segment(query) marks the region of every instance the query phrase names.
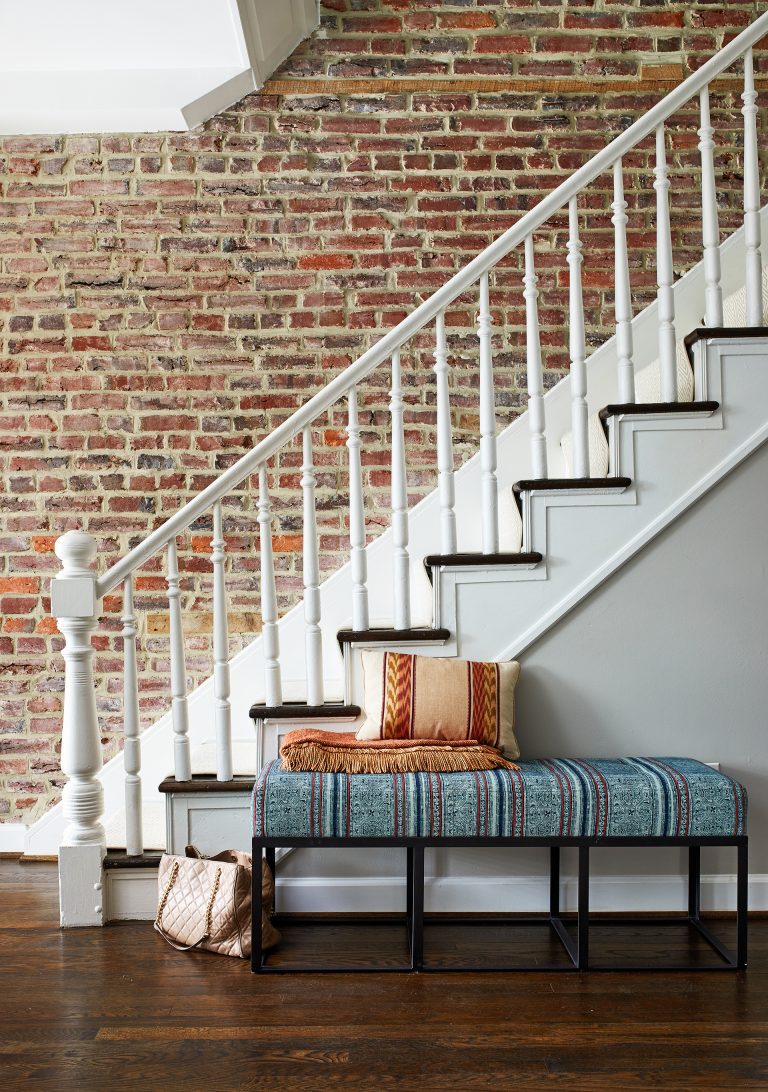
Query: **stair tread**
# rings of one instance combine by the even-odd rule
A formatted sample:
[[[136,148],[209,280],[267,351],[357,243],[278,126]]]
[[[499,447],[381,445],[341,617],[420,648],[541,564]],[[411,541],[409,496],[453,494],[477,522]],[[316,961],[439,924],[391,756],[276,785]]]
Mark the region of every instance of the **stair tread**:
[[[440,554],[428,555],[425,559],[426,567],[451,566],[492,566],[513,565],[517,564],[527,566],[540,563],[544,556],[537,552],[503,552],[488,554],[484,554],[480,552],[458,552],[451,554]]]
[[[239,791],[252,790],[256,778],[252,775],[235,775],[231,781],[219,781],[214,773],[195,773],[190,780],[180,781],[171,776],[164,779],[158,787],[161,793],[184,792],[182,793],[209,792],[222,793]]]
[[[447,641],[451,635],[450,630],[444,628],[416,627],[409,629],[398,629],[386,627],[375,627],[364,630],[341,629],[337,633],[337,639],[340,645],[349,644],[387,641],[388,642],[411,643],[434,641]]]
[[[145,852],[139,855],[128,855],[125,849],[108,850],[103,862],[104,869],[143,868],[158,868],[162,854],[158,852]]]
[[[719,403],[715,401],[693,401],[689,402],[634,403],[610,404],[600,410],[599,417],[604,424],[610,417],[627,414],[655,416],[659,415],[688,413],[692,414],[713,413],[719,409]]]
[[[318,706],[309,705],[304,702],[286,702],[276,706],[269,706],[259,703],[254,703],[249,712],[249,716],[254,719],[280,719],[284,720],[297,719],[335,718],[340,719],[355,719],[361,715],[360,706],[338,702],[328,702]]]
[[[750,327],[698,327],[685,336],[684,341],[687,349],[698,341],[707,338],[750,338],[759,337],[768,338],[768,327],[760,326]]]
[[[609,477],[605,478],[585,478],[529,479],[519,481],[513,484],[513,492],[518,495],[524,492],[543,491],[549,491],[576,492],[588,490],[598,490],[602,492],[624,492],[631,484],[631,479],[626,477]]]

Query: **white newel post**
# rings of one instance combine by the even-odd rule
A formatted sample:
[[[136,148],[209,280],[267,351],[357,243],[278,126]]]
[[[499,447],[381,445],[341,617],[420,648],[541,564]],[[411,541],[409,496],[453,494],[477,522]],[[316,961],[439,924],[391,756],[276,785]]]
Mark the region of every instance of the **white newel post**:
[[[103,824],[103,789],[98,777],[103,764],[94,686],[92,636],[98,624],[99,606],[96,591],[96,574],[91,568],[97,552],[97,542],[87,533],[70,531],[57,540],[55,551],[62,564],[62,572],[52,581],[51,596],[52,612],[64,637],[65,684],[62,732],[61,769],[68,779],[63,792],[63,810],[67,824],[59,850],[60,920],[62,927],[103,925],[102,861],[107,849]]]

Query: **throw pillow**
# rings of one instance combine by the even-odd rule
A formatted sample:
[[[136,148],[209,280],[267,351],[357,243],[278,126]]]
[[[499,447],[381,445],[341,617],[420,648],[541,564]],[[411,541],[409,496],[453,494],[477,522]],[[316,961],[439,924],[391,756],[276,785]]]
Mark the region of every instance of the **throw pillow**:
[[[451,658],[433,657],[386,651],[362,652],[365,721],[357,733],[357,739],[432,739],[451,740],[474,739],[483,744],[502,749],[507,758],[517,758],[520,752],[514,732],[515,721],[514,694],[520,671],[520,663],[473,662]]]

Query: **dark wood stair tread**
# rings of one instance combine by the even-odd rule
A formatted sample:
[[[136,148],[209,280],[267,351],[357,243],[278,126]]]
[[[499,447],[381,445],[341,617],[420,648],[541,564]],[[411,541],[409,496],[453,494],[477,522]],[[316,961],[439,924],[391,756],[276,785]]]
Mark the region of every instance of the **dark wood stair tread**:
[[[399,629],[384,627],[377,627],[364,630],[341,629],[337,633],[337,639],[340,645],[350,644],[379,642],[402,643],[414,643],[434,641],[447,641],[451,635],[450,630],[444,628],[418,627],[407,629]]]
[[[634,403],[614,404],[609,404],[598,413],[603,424],[611,417],[623,415],[636,415],[659,416],[670,414],[685,414],[698,415],[715,413],[719,408],[719,403],[715,401],[692,401],[688,402]]]
[[[231,781],[219,781],[214,773],[194,773],[191,780],[180,781],[171,776],[164,779],[158,787],[161,793],[185,793],[208,792],[215,793],[240,792],[252,790],[255,780],[253,775],[236,774]]]
[[[330,702],[315,706],[302,702],[286,702],[276,706],[272,706],[256,703],[250,709],[249,716],[254,719],[286,720],[297,719],[313,719],[326,718],[355,719],[360,716],[361,710],[359,706],[337,702]]]
[[[537,552],[500,553],[484,554],[480,552],[458,552],[453,554],[440,554],[428,555],[424,560],[425,566],[429,568],[444,566],[469,567],[518,565],[528,567],[542,562],[542,555]]]
[[[699,327],[687,334],[684,339],[686,348],[690,349],[697,341],[712,338],[752,338],[759,337],[768,338],[768,327],[760,326],[752,326],[750,327]]]
[[[132,868],[158,868],[161,857],[161,852],[145,852],[139,855],[128,855],[126,850],[122,849],[108,850],[103,862],[104,869],[114,870]]]
[[[627,477],[608,477],[606,478],[571,478],[522,480],[513,484],[513,491],[517,496],[524,492],[549,491],[575,492],[588,491],[604,493],[623,492],[631,485],[631,479]]]

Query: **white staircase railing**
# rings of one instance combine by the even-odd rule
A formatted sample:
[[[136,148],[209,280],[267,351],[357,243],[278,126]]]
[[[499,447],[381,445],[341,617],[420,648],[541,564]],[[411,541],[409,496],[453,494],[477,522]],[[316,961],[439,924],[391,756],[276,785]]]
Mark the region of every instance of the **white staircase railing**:
[[[434,321],[440,545],[444,554],[456,551],[452,441],[445,308],[467,291],[478,292],[479,434],[482,490],[482,550],[489,555],[499,550],[498,493],[492,339],[491,270],[518,246],[524,246],[523,292],[526,309],[526,354],[532,475],[547,477],[547,444],[535,261],[535,234],[551,217],[567,207],[569,228],[567,243],[574,477],[588,477],[587,376],[581,272],[580,193],[606,171],[613,176],[616,278],[617,388],[622,402],[634,398],[630,284],[622,159],[643,140],[655,134],[655,169],[659,343],[663,400],[677,401],[672,246],[665,127],[667,119],[697,95],[700,101],[702,242],[706,277],[706,322],[715,326],[722,318],[718,227],[709,86],[713,79],[743,58],[744,216],[747,251],[745,276],[748,324],[762,323],[757,112],[751,46],[768,33],[766,13],[551,193],[297,411],[101,576],[92,571],[96,542],[82,532],[68,532],[56,543],[63,570],[53,583],[52,610],[65,637],[65,696],[61,769],[69,778],[64,793],[65,847],[89,847],[88,869],[104,850],[102,796],[97,776],[102,761],[93,685],[91,637],[97,626],[101,597],[123,585],[127,831],[130,853],[141,852],[141,796],[133,574],[161,550],[167,550],[167,570],[175,776],[181,781],[190,778],[186,672],[176,539],[204,514],[211,513],[214,616],[213,671],[215,677],[218,778],[232,779],[225,541],[221,501],[253,474],[257,474],[261,561],[260,585],[266,704],[279,705],[282,700],[276,583],[271,538],[270,463],[297,437],[302,436],[303,554],[307,703],[323,704],[323,681],[313,429],[318,417],[343,400],[347,401],[349,490],[349,548],[353,574],[352,619],[356,630],[368,627],[363,486],[357,395],[359,382],[387,361],[391,368],[391,520],[393,543],[393,625],[400,630],[411,626],[406,455],[400,361],[402,347]],[[77,880],[62,876],[62,921],[82,913],[82,873]],[[100,921],[101,907],[91,897],[90,921]]]

